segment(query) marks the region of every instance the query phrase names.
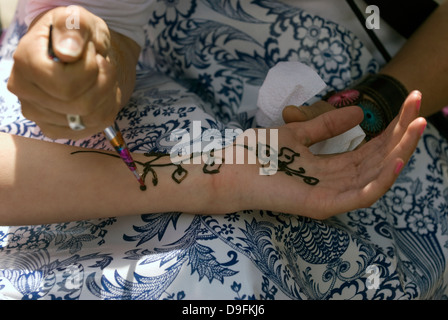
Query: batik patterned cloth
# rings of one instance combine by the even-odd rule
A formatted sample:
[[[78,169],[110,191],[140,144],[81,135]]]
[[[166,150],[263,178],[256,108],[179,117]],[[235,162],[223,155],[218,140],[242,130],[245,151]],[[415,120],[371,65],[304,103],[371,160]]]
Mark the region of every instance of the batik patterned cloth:
[[[324,221],[261,210],[234,212],[222,215],[193,215],[175,212],[33,226],[0,227],[0,297],[4,299],[350,299],[434,299],[447,298],[448,213],[447,163],[448,144],[430,124],[409,163],[389,191],[369,208],[352,211]],[[117,121],[132,152],[169,152],[173,144],[169,138],[174,129],[189,129],[193,121],[201,121],[203,129],[249,128],[255,126],[254,117],[258,90],[269,69],[280,61],[300,61],[314,68],[328,85],[328,90],[341,90],[365,74],[377,71],[379,67],[356,36],[335,23],[274,1],[227,1],[188,0],[176,2],[156,1],[145,29],[147,41],[138,66],[137,87],[131,100],[118,116]],[[0,53],[0,131],[35,139],[47,140],[36,125],[21,116],[18,98],[7,92],[6,83],[12,64],[12,53],[26,28],[18,17],[4,36]],[[111,149],[102,134],[80,141],[53,141],[88,148]]]

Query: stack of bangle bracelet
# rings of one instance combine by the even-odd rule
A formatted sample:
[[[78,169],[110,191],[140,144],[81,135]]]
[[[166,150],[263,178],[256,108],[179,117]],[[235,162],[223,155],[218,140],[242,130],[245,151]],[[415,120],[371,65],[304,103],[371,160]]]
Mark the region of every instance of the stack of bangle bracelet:
[[[362,108],[364,113],[364,119],[360,125],[366,134],[366,139],[370,140],[386,129],[386,128],[399,113],[400,109],[408,94],[406,88],[397,80],[387,75],[381,74],[369,75],[353,87],[340,92],[329,92],[323,99],[335,107],[338,108],[349,106],[358,106]]]

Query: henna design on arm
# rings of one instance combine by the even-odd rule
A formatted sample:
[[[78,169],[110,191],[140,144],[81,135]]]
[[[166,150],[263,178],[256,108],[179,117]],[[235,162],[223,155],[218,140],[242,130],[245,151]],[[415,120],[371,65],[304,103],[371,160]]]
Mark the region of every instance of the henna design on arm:
[[[296,176],[302,178],[305,183],[313,186],[319,184],[320,180],[314,177],[306,176],[306,170],[302,167],[295,169],[291,168],[293,164],[301,155],[290,148],[286,147],[282,147],[280,150],[280,154],[268,144],[264,144],[258,143],[256,149],[256,154],[260,157],[259,149],[260,147],[265,149],[264,154],[269,158],[273,152],[277,154],[278,164],[274,171],[277,172],[283,172],[289,176]],[[246,149],[249,151],[253,151],[253,148],[246,145],[236,145]],[[265,171],[274,170],[271,168],[266,168],[264,164],[262,167],[267,169]]]
[[[146,179],[149,174],[152,178],[152,182],[153,186],[157,186],[159,179],[156,169],[164,167],[173,167],[175,168],[171,175],[172,180],[179,184],[187,178],[188,174],[188,170],[183,167],[182,163],[178,164],[172,162],[160,161],[164,159],[171,158],[169,154],[153,152],[145,153],[144,157],[152,158],[146,162],[138,161],[133,161],[138,165],[143,167],[142,179],[146,182]],[[295,176],[301,178],[305,184],[313,186],[319,184],[319,179],[306,175],[306,170],[302,167],[294,168],[292,167],[296,159],[300,157],[300,154],[291,149],[286,147],[282,147],[278,156],[278,166],[274,169],[278,172],[283,172],[289,176]],[[218,174],[224,162],[224,158],[220,163],[213,161],[205,163],[202,169],[204,174]],[[121,158],[117,155],[108,153],[102,151],[92,150],[87,150],[72,152],[71,155],[86,153],[92,153],[104,155],[117,158]],[[272,152],[277,152],[268,145],[264,145],[265,151],[268,156]],[[204,153],[199,153],[193,154],[187,160],[191,160],[195,157],[200,156],[202,157]],[[249,151],[255,151],[247,145],[236,145],[244,148]],[[215,159],[213,150],[206,155],[211,159]],[[257,145],[256,151],[258,155],[258,145]]]
[[[296,169],[289,167],[294,163],[296,158],[300,157],[300,154],[287,147],[283,147],[280,151],[279,158],[278,171],[284,172],[287,175],[292,176],[296,176],[302,178],[305,183],[311,185],[316,185],[319,183],[319,179],[309,176],[305,175],[306,171],[303,167],[299,167]],[[282,161],[281,158],[285,158],[285,161]]]

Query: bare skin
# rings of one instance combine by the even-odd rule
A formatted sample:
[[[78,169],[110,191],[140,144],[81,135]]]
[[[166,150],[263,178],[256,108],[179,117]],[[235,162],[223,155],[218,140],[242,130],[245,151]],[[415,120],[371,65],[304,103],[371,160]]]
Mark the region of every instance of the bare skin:
[[[389,189],[414,151],[427,121],[419,117],[421,94],[413,91],[404,104],[401,113],[385,132],[356,150],[345,154],[321,157],[312,154],[307,148],[314,143],[345,132],[362,121],[362,111],[355,106],[334,111],[324,102],[318,102],[319,108],[286,108],[284,114],[286,125],[279,128],[279,147],[296,155],[288,166],[305,170],[307,174],[320,182],[311,186],[300,177],[279,172],[272,176],[259,176],[259,165],[225,163],[214,174],[204,173],[204,165],[193,164],[182,167],[188,174],[181,182],[173,181],[173,168],[166,157],[160,159],[165,166],[157,167],[158,185],[152,186],[147,180],[148,190],[142,193],[134,178],[120,160],[110,155],[91,153],[73,153],[86,150],[2,134],[0,136],[0,179],[0,225],[36,224],[155,212],[180,211],[194,213],[218,214],[247,209],[265,209],[322,219],[358,208],[370,206]],[[67,15],[65,8],[56,8],[45,13],[36,19],[16,50],[14,67],[7,87],[19,97],[26,117],[36,122],[48,137],[77,139],[99,132],[112,123],[121,107],[127,102],[134,88],[135,68],[140,48],[131,40],[108,29],[104,21],[85,10],[80,10],[80,29],[68,31],[64,26]],[[383,72],[393,75],[411,89],[420,87],[425,95],[423,115],[431,114],[433,107],[442,108],[447,97],[443,89],[447,83],[446,72],[446,63],[436,68],[433,62],[423,66],[429,59],[416,60],[423,55],[428,32],[433,32],[429,26],[416,35],[391,64],[385,67]],[[80,114],[88,128],[81,132],[70,131],[67,126],[66,114]],[[56,54],[61,61],[57,63],[48,57],[47,50],[50,23],[55,26],[54,38]],[[141,154],[134,154],[134,158],[142,168],[152,159]],[[448,42],[432,39],[438,49],[430,52],[444,53]],[[67,51],[57,46],[66,37],[71,38],[71,50]],[[432,23],[442,28],[448,28],[438,12]],[[447,4],[438,11],[446,14]],[[230,148],[242,148],[236,144]],[[419,68],[413,69],[418,62]]]
[[[14,55],[15,62],[8,84],[8,89],[19,97],[23,115],[38,124],[42,131],[47,137],[54,138],[80,139],[100,132],[113,123],[119,111],[128,101],[133,91],[135,83],[135,68],[141,48],[130,39],[110,30],[104,21],[83,8],[79,8],[80,16],[80,29],[66,29],[66,20],[69,12],[63,7],[48,11],[36,19],[20,42]],[[87,129],[80,132],[70,130],[67,125],[67,114],[81,115]],[[54,50],[60,61],[55,63],[48,55],[49,30],[51,23],[54,27],[53,36]],[[64,47],[59,43],[65,43],[69,48]]]
[[[119,158],[104,154],[80,152],[88,150],[4,134],[0,135],[0,200],[3,206],[0,215],[0,225],[14,225],[37,224],[115,216],[174,211],[194,213],[219,214],[248,209],[264,209],[322,219],[354,209],[370,206],[390,188],[415,149],[426,124],[425,118],[418,117],[418,107],[421,97],[420,92],[413,92],[405,102],[401,113],[385,132],[355,151],[343,154],[322,157],[314,155],[308,149],[310,145],[342,133],[362,121],[363,113],[359,107],[349,107],[329,112],[308,121],[290,123],[278,128],[279,148],[289,153],[281,159],[290,159],[286,169],[303,168],[304,175],[318,179],[316,184],[307,183],[302,176],[286,174],[287,169],[269,176],[259,175],[260,164],[229,164],[227,160],[212,173],[205,173],[204,164],[184,164],[176,177],[189,173],[179,182],[172,178],[175,168],[167,156],[157,162],[166,166],[153,166],[158,178],[157,185],[151,185],[151,175],[146,176],[148,189],[142,193],[138,184]],[[140,154],[133,154],[141,169],[153,158]],[[236,144],[227,148],[242,148]]]

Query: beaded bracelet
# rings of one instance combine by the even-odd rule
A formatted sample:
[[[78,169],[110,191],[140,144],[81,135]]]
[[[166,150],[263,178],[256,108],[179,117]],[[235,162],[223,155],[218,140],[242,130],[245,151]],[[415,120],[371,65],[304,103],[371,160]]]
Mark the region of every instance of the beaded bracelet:
[[[366,76],[362,81],[351,88],[338,92],[329,92],[323,99],[332,105],[337,108],[356,105],[362,108],[364,113],[364,118],[360,126],[365,131],[367,140],[372,139],[386,129],[386,128],[399,113],[400,109],[408,94],[406,88],[397,80],[389,76],[380,74]]]

